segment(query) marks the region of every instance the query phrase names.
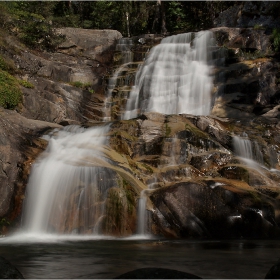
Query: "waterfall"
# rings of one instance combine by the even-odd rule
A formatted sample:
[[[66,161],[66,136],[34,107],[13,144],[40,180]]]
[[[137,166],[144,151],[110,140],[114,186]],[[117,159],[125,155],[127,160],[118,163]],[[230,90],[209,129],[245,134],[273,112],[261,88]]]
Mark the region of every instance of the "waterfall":
[[[137,72],[135,86],[132,88],[123,119],[131,119],[144,112],[157,112],[165,114],[178,114],[185,113],[199,115],[207,115],[210,113],[212,100],[211,95],[213,81],[211,75],[212,52],[214,48],[215,41],[212,32],[208,31],[202,31],[197,33],[188,33],[171,36],[163,39],[159,45],[153,47],[144,63]]]
[[[257,142],[255,141],[251,141],[246,134],[247,133],[242,133],[242,137],[236,136],[233,137],[233,142],[234,150],[237,155],[238,156],[246,159],[255,161],[262,165],[264,164],[263,155],[259,146]]]
[[[106,145],[107,139],[106,134],[108,131],[109,125],[87,129],[76,126],[69,126],[59,131],[54,131],[49,138],[49,144],[46,151],[33,165],[26,192],[26,196],[23,215],[23,226],[26,231],[30,233],[89,233],[98,232],[98,221],[104,210],[103,203],[106,198],[106,192],[111,187],[110,180],[114,175],[112,170],[102,167],[102,162],[106,161],[102,152],[102,147]]]
[[[107,88],[104,110],[104,115],[103,120],[104,122],[109,121],[111,120],[112,100],[112,93],[115,88],[116,88],[119,76],[125,71],[127,71],[132,63],[133,59],[133,53],[131,49],[133,45],[133,40],[129,38],[120,38],[116,46],[116,51],[120,56],[120,58],[118,62],[119,67],[114,71],[113,75],[109,78]]]
[[[146,233],[147,226],[146,209],[146,205],[147,199],[145,194],[145,190],[144,189],[141,193],[140,197],[138,201],[138,216],[137,233],[140,235],[145,235]]]
[[[103,152],[107,147],[108,142],[107,135],[111,125],[104,125],[87,129],[77,126],[69,126],[59,130],[55,130],[47,137],[49,142],[47,149],[33,165],[26,191],[26,198],[24,202],[22,223],[26,232],[39,235],[43,233],[70,234],[102,234],[102,226],[106,208],[107,193],[111,191],[112,186],[117,186],[116,177],[113,169],[108,167],[109,160]],[[135,65],[139,66],[135,79],[135,85],[130,92],[123,118],[128,119],[136,116],[140,113],[153,111],[168,114],[190,113],[191,114],[206,115],[210,113],[212,84],[211,69],[211,49],[214,44],[213,34],[208,31],[203,32],[183,34],[164,38],[161,43],[152,49],[143,64],[133,62],[132,39],[122,38],[116,46],[116,50],[120,56],[117,61],[119,65],[110,79],[109,79],[105,104],[103,122],[110,121],[114,100],[114,94],[120,94],[127,91],[132,81],[127,81],[126,74],[133,75]],[[143,190],[138,202],[138,214],[137,233],[141,235],[147,235],[147,199]]]

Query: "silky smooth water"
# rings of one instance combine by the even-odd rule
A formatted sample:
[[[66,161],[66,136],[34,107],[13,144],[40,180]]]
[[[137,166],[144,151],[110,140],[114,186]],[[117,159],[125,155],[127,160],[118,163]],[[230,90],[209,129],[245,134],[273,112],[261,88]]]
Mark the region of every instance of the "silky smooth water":
[[[109,128],[109,125],[86,129],[78,126],[69,126],[59,131],[55,130],[49,138],[49,144],[46,150],[32,167],[31,175],[27,187],[26,194],[26,198],[24,202],[22,226],[25,232],[38,234],[49,233],[72,233],[76,234],[81,233],[98,233],[98,221],[104,209],[102,202],[106,199],[106,193],[110,186],[108,179],[113,177],[113,171],[107,168],[103,168],[102,164],[106,163],[106,159],[102,153],[102,149],[106,144],[107,139],[106,134]]]
[[[0,240],[0,255],[8,260],[19,269],[25,278],[42,279],[58,278],[71,279],[76,278],[111,279],[132,270],[147,267],[158,267],[178,270],[194,274],[203,278],[210,279],[263,279],[268,271],[279,259],[280,241],[248,241],[244,240],[230,241],[181,241],[159,240],[132,240],[128,239],[116,240],[72,240],[58,241],[50,243],[46,242],[27,243],[21,242],[13,243],[5,241],[5,238]]]
[[[212,101],[211,93],[213,85],[211,73],[212,53],[215,43],[213,33],[209,31],[202,31],[197,33],[188,33],[171,36],[163,39],[160,44],[152,48],[144,63],[137,73],[135,85],[132,90],[128,101],[123,119],[130,119],[136,117],[139,113],[148,112],[158,112],[164,114],[177,114],[184,113],[198,115],[208,115],[211,109]]]

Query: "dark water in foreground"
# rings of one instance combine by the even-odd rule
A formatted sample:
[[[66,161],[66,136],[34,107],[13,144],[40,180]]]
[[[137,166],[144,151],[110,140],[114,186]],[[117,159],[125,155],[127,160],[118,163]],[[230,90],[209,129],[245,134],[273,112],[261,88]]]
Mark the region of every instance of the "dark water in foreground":
[[[227,279],[231,278],[240,279],[262,279],[280,257],[280,241],[211,241],[137,240],[76,240],[35,242],[22,243],[21,241],[11,242],[2,238],[0,242],[0,255],[7,259],[21,271],[25,278],[93,278],[97,279],[112,278],[132,270],[145,267],[156,267],[174,269],[194,274],[203,278]]]

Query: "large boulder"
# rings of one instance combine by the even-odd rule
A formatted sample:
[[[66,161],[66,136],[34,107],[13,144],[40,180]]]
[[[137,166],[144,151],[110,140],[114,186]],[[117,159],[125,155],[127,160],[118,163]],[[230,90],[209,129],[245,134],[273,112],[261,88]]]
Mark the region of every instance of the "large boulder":
[[[65,40],[57,49],[54,53],[40,53],[28,50],[24,50],[12,56],[16,67],[23,71],[24,74],[20,78],[30,82],[35,88],[22,88],[24,94],[21,113],[28,118],[36,119],[58,123],[63,122],[73,123],[84,122],[88,120],[102,120],[104,116],[104,88],[102,85],[103,79],[108,72],[113,59],[114,52],[117,42],[122,36],[118,31],[112,30],[93,30],[73,28],[62,28],[57,30],[58,33],[65,36]]]
[[[1,198],[0,205],[1,232],[5,234],[6,227],[9,223],[18,217],[21,212],[22,203],[24,198],[25,187],[30,170],[31,164],[36,157],[46,146],[46,142],[38,137],[51,128],[56,128],[60,127],[59,125],[41,121],[27,119],[16,112],[0,108],[0,113],[1,117],[0,124],[0,153],[1,157],[0,164],[0,194]]]

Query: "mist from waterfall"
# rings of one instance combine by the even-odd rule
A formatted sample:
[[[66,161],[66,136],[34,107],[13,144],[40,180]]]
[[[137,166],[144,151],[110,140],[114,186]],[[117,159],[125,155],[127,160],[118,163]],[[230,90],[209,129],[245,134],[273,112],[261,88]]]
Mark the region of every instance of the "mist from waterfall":
[[[132,89],[127,104],[123,119],[131,119],[144,112],[157,112],[165,114],[179,114],[184,113],[198,115],[207,115],[210,113],[212,100],[211,95],[213,84],[213,80],[211,74],[212,52],[215,45],[215,40],[212,32],[208,31],[202,31],[197,33],[188,33],[171,36],[163,39],[160,44],[152,48],[146,60],[137,73],[135,85]]]

